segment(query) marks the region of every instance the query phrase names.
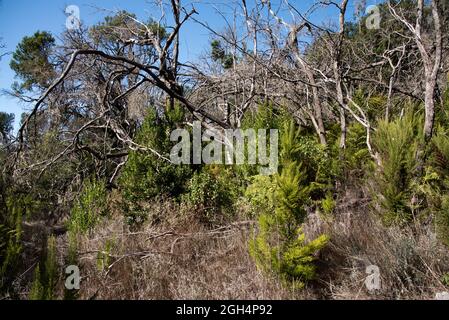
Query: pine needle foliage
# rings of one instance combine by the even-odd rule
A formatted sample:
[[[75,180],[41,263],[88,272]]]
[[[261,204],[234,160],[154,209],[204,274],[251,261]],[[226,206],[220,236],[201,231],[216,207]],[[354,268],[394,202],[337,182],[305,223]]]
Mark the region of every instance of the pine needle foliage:
[[[266,190],[259,190],[265,193],[269,203],[273,203],[274,210],[263,210],[258,219],[258,232],[250,242],[250,252],[259,268],[267,272],[272,272],[278,275],[286,283],[296,288],[302,288],[308,280],[315,278],[316,268],[314,263],[317,254],[327,243],[328,237],[323,235],[307,243],[305,235],[302,231],[301,226],[305,219],[307,213],[305,207],[309,200],[310,187],[304,184],[305,173],[300,163],[296,161],[295,153],[300,149],[298,144],[299,132],[292,121],[286,126],[281,138],[281,154],[282,164],[281,173],[272,178],[261,178],[255,179],[255,183],[265,181],[258,187],[273,186]],[[246,196],[257,195],[257,185],[251,185]],[[252,201],[260,202],[260,195]],[[274,179],[275,185],[269,182],[268,179]]]
[[[86,181],[79,197],[72,210],[69,222],[69,229],[76,234],[81,233],[85,233],[95,226],[99,219],[107,213],[107,192],[105,183],[94,178],[87,180]]]
[[[408,113],[403,117],[391,122],[381,121],[374,136],[373,143],[380,157],[381,163],[380,167],[374,175],[376,186],[373,195],[382,208],[382,216],[383,220],[387,225],[396,224],[403,224],[409,222],[413,217],[412,213],[413,209],[411,201],[413,194],[415,182],[416,164],[415,160],[419,145],[423,136],[422,133],[421,117],[417,116],[412,113]]]
[[[32,300],[53,300],[55,297],[55,291],[58,280],[58,266],[56,254],[56,240],[54,236],[50,236],[47,240],[47,244],[44,256],[42,262],[38,263],[34,271],[34,277],[29,294],[29,298]]]

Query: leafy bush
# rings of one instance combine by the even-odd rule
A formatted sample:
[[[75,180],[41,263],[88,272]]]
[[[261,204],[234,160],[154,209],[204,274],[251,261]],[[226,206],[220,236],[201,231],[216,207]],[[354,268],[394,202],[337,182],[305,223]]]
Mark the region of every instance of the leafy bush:
[[[18,197],[15,203],[12,197],[8,197],[6,206],[5,217],[2,217],[2,221],[0,225],[0,248],[1,268],[0,273],[2,280],[0,283],[0,288],[2,288],[3,284],[7,281],[11,274],[17,266],[19,261],[19,256],[22,251],[22,243],[21,239],[22,235],[22,221],[26,210],[24,207],[24,198]]]
[[[33,274],[33,279],[34,279],[32,283],[29,295],[29,299],[32,300],[43,300],[44,292],[44,288],[41,281],[41,277],[40,264],[37,264]]]
[[[69,230],[67,233],[67,237],[68,247],[65,263],[66,266],[75,265],[79,265],[78,252],[78,235],[74,232]],[[79,294],[79,290],[73,289],[69,289],[65,287],[64,288],[64,294],[63,299],[66,300],[75,300],[77,299]]]
[[[97,267],[99,271],[103,271],[107,269],[109,266],[111,262],[110,252],[114,245],[114,241],[107,239],[103,250],[97,254]]]
[[[275,208],[275,199],[274,195],[277,189],[277,185],[276,180],[271,176],[256,175],[251,178],[251,184],[247,188],[244,195],[246,199],[250,205],[252,211],[252,215],[256,215],[261,212],[273,212]]]
[[[444,194],[441,198],[441,204],[440,208],[437,212],[436,210],[436,215],[435,220],[437,233],[440,240],[444,243],[449,246],[449,196]]]
[[[259,216],[258,223],[258,233],[253,240],[250,241],[250,253],[255,259],[258,266],[265,271],[273,271],[281,276],[281,278],[297,287],[302,287],[306,281],[313,279],[315,275],[315,267],[313,263],[316,253],[327,244],[327,237],[323,235],[307,243],[305,241],[305,236],[302,232],[300,226],[304,220],[306,213],[304,208],[309,188],[301,186],[301,178],[302,174],[297,164],[293,162],[288,166],[284,167],[281,175],[277,177],[275,197],[275,208],[274,212],[269,212],[265,211]]]
[[[218,219],[222,219],[234,214],[233,206],[238,196],[238,186],[236,181],[230,172],[225,169],[219,169],[214,166],[205,166],[201,172],[196,172],[188,183],[188,192],[182,196],[183,201],[197,208],[205,220],[211,222]]]
[[[282,127],[285,122],[289,122],[292,118],[284,110],[280,109],[275,109],[272,103],[270,102],[268,103],[260,104],[255,112],[247,112],[242,122],[242,129],[252,128],[256,130],[261,129],[282,129]]]
[[[186,183],[192,175],[192,169],[187,165],[175,165],[161,158],[152,152],[132,151],[120,177],[119,184],[125,200],[124,206],[125,216],[127,217],[129,224],[139,223],[145,221],[147,217],[147,213],[141,203],[150,200],[159,195],[165,195],[177,197],[186,191]],[[154,110],[150,110],[141,127],[137,135],[136,141],[141,145],[155,150],[162,155],[169,154],[173,144],[170,140],[170,133],[182,119],[184,115],[180,106],[176,104],[174,110],[167,110],[164,117],[160,115]]]

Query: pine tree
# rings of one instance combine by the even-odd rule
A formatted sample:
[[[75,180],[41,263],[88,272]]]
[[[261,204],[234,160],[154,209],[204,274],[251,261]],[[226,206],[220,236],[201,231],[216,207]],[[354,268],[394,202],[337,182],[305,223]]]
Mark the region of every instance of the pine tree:
[[[323,235],[307,243],[301,226],[304,222],[306,215],[305,205],[308,201],[310,188],[304,184],[304,172],[299,162],[295,161],[295,153],[299,149],[298,144],[299,132],[292,121],[285,128],[281,138],[281,152],[282,166],[281,173],[275,177],[276,183],[276,189],[273,195],[276,210],[263,212],[259,217],[258,224],[258,234],[250,242],[250,252],[259,267],[268,272],[275,272],[285,281],[296,287],[303,287],[305,282],[314,278],[316,268],[314,264],[316,253],[326,245],[328,237]]]
[[[54,67],[52,64],[50,57],[51,52],[55,44],[55,39],[49,32],[39,31],[32,36],[28,37],[24,37],[22,41],[18,45],[15,52],[14,51],[10,65],[11,69],[15,71],[17,75],[23,81],[20,85],[15,83],[15,89],[19,91],[24,90],[30,90],[36,85],[43,88],[48,87],[54,75]]]

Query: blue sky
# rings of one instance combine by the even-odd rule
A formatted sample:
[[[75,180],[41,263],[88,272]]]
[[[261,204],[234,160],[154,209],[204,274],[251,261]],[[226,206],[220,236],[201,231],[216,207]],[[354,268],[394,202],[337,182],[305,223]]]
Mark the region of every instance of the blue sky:
[[[144,19],[150,16],[158,17],[158,12],[150,11],[150,7],[146,0],[27,0],[0,0],[0,36],[6,46],[6,51],[13,51],[24,36],[31,35],[38,30],[50,31],[56,37],[64,30],[67,17],[64,12],[67,5],[77,5],[80,9],[80,17],[85,25],[91,25],[101,21],[108,12],[100,9],[115,10],[123,9],[136,14],[139,18]],[[192,22],[186,25],[182,33],[181,42],[181,49],[183,58],[192,61],[208,48],[210,36],[207,30]],[[223,25],[222,18],[215,12],[214,5],[226,4],[226,0],[200,0],[195,6],[202,21],[207,20],[210,25],[218,29]],[[16,114],[15,130],[17,130],[18,122],[21,113],[29,107],[10,97],[0,96],[0,111]],[[10,56],[5,56],[0,62],[0,89],[9,89],[14,81],[14,73],[9,69]],[[312,0],[291,0],[290,2],[295,4],[299,10],[307,8],[316,1]],[[336,18],[335,12],[321,12],[314,20],[327,20]],[[350,0],[349,14],[352,18],[354,4],[354,0]],[[379,1],[373,0],[366,3],[371,4]]]

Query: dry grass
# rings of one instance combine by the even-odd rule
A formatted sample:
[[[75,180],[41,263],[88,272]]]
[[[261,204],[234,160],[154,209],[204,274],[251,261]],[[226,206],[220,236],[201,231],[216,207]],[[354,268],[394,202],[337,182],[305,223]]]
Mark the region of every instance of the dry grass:
[[[133,232],[127,230],[121,217],[117,216],[104,222],[91,232],[91,236],[84,236],[79,239],[79,248],[82,277],[80,299],[261,299],[291,299],[296,297],[276,280],[261,274],[256,268],[248,252],[247,245],[251,222],[245,221],[213,229],[207,228],[196,221],[192,214],[188,214],[172,203],[166,201],[162,203],[154,203],[152,208],[167,218],[156,225],[147,224],[137,231]],[[108,242],[111,248],[105,253]],[[107,261],[101,258],[108,255]]]
[[[369,201],[363,200],[356,200],[350,195],[341,200],[339,207],[332,220],[325,222],[317,223],[316,217],[308,233],[328,233],[331,239],[330,244],[321,252],[319,289],[323,298],[336,299],[434,299],[437,292],[448,291],[448,286],[442,280],[443,276],[449,272],[449,249],[437,241],[433,224],[411,226],[407,228],[385,227],[369,208]],[[366,267],[372,265],[379,266],[381,281],[381,289],[373,291],[366,290],[365,280],[367,276]]]
[[[206,226],[197,216],[197,212],[166,199],[148,204],[149,215],[156,218],[136,230],[128,230],[119,206],[113,205],[111,216],[99,224],[89,234],[78,237],[79,264],[82,278],[79,299],[434,299],[437,292],[449,291],[446,283],[442,280],[444,275],[449,274],[449,250],[437,240],[431,223],[401,228],[386,228],[372,212],[368,199],[361,194],[346,193],[339,201],[333,216],[323,220],[319,214],[310,214],[304,230],[310,239],[325,232],[331,239],[329,245],[321,252],[318,261],[318,278],[301,291],[292,291],[281,284],[275,277],[259,272],[248,252],[248,242],[254,222],[241,218],[225,226]],[[381,289],[371,292],[365,287],[366,269],[370,265],[379,266],[381,277]],[[67,235],[58,237],[59,263],[63,265],[67,250]],[[58,297],[63,297],[63,284],[61,280]]]

